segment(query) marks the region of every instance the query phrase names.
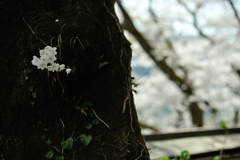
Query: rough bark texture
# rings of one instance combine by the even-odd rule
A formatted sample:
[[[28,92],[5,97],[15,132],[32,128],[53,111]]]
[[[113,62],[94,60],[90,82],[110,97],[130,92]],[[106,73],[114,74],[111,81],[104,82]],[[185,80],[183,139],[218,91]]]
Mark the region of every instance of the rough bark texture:
[[[0,1],[1,25],[0,23],[1,40],[0,71],[1,69],[0,116],[0,154],[7,160],[46,160],[45,153],[52,150],[55,157],[63,155],[64,159],[91,160],[121,160],[125,159],[130,160],[138,159],[143,160],[149,159],[144,140],[141,134],[131,90],[131,70],[130,66],[131,54],[130,44],[124,37],[113,7],[113,1],[108,0],[80,0],[76,1],[62,0],[34,1],[25,0],[21,1]],[[61,49],[61,61],[58,57],[58,62],[71,67],[75,66],[76,70],[68,75],[64,72],[47,74],[46,70],[41,71],[30,63],[34,55],[39,56],[39,49],[46,47],[37,37],[49,44],[53,37],[58,37],[61,29],[64,24],[61,35],[62,40]],[[60,143],[70,137],[74,137],[73,148],[69,151],[65,149],[63,153]],[[82,134],[91,135],[93,139],[88,146],[84,147],[78,137]],[[101,122],[90,129],[86,129],[85,126],[100,117],[111,129],[107,128],[105,124]],[[83,106],[87,102],[93,104],[86,106],[87,117],[75,108]],[[122,113],[124,102],[126,102],[126,111]],[[53,40],[53,46],[57,46],[57,38]],[[51,146],[45,143],[48,139],[52,141]],[[23,17],[33,30],[35,35],[24,21]],[[34,88],[31,92],[28,87]],[[60,56],[60,48],[57,52]],[[55,22],[56,18],[60,22]],[[107,61],[107,65],[102,64]],[[32,94],[36,94],[36,99]]]

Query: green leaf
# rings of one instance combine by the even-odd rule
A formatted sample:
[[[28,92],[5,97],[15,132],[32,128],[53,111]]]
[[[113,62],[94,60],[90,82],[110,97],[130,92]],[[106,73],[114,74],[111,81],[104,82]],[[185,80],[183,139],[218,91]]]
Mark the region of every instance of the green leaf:
[[[103,66],[108,64],[110,63],[106,61],[102,63]]]
[[[134,89],[131,90],[136,94],[138,93],[138,91]]]
[[[134,87],[138,87],[139,84],[138,83],[132,82],[132,84]]]
[[[99,120],[98,119],[94,119],[92,122],[93,125],[98,125],[99,124]]]
[[[84,109],[80,108],[82,116],[84,114],[86,117],[87,115],[87,114]]]
[[[34,102],[30,102],[31,106],[32,105],[36,104]]]
[[[76,70],[76,66],[74,66],[73,65],[72,70]]]
[[[93,104],[89,101],[85,102],[80,106],[83,107],[87,106],[91,107],[92,105]]]
[[[57,158],[56,156],[56,160],[64,160],[64,156],[58,156]]]
[[[79,137],[79,138],[81,142],[85,147],[88,146],[88,145],[91,141],[92,140],[92,136],[88,134],[89,135],[81,134]]]
[[[27,89],[31,92],[33,91],[33,86],[31,86]]]
[[[56,78],[52,77],[52,86],[54,86],[54,82],[56,82]]]
[[[41,137],[42,140],[46,139],[46,137],[47,136],[43,135]]]
[[[92,124],[88,124],[84,127],[87,129],[91,129],[92,128]]]
[[[73,146],[73,139],[72,138],[68,138],[66,141],[62,141],[61,144],[62,147],[64,148],[64,146],[67,150],[71,150]]]
[[[52,158],[54,154],[53,151],[50,151],[46,153],[45,156],[46,158],[51,159]]]
[[[168,156],[164,156],[163,158],[162,156],[162,160],[170,160]]]
[[[36,98],[36,93],[32,93],[33,98]]]
[[[46,143],[49,145],[53,142],[49,139],[48,140]]]
[[[221,121],[220,124],[221,127],[225,129],[227,129],[226,123],[227,125],[227,121]]]
[[[161,158],[157,158],[156,160],[163,160]]]
[[[180,155],[176,155],[174,159],[176,160],[180,160],[181,158],[181,156]]]
[[[182,151],[181,154],[183,160],[190,160],[190,156],[189,152],[185,150],[186,151]]]
[[[25,76],[25,80],[28,80],[28,76]]]
[[[220,160],[220,157],[218,155],[214,157],[213,160]]]
[[[88,108],[86,107],[81,107],[83,108],[81,109],[88,110]]]

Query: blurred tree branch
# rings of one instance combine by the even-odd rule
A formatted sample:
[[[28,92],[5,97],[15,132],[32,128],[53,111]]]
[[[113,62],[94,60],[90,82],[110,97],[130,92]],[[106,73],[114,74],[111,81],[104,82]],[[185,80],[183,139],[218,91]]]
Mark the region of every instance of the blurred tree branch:
[[[201,36],[206,39],[210,41],[211,44],[215,44],[214,43],[213,39],[212,39],[206,35],[205,35],[201,29],[198,25],[197,16],[197,12],[199,9],[203,4],[201,3],[197,5],[197,9],[194,11],[191,10],[187,5],[188,4],[185,4],[182,0],[178,0],[179,4],[181,4],[186,10],[187,11],[192,15],[193,21],[193,25],[198,32],[200,36]]]
[[[156,23],[158,20],[156,15],[154,11],[153,12],[152,4],[152,0],[149,0],[149,4],[148,2],[149,6],[148,5],[149,12],[153,18],[153,19]]]
[[[175,82],[176,85],[188,96],[193,94],[193,90],[191,86],[183,79],[176,75],[176,74],[172,68],[167,64],[166,59],[166,58],[161,59],[163,60],[157,60],[156,56],[153,53],[153,49],[151,45],[148,42],[140,33],[135,27],[130,17],[124,8],[119,0],[116,1],[124,16],[124,22],[122,25],[123,29],[125,29],[134,35],[142,47],[152,60],[153,60],[160,70],[161,70],[168,76],[171,81]]]
[[[232,1],[233,0],[228,0],[229,4],[230,4],[232,9],[234,12],[234,14],[240,26],[240,19],[237,11]]]
[[[168,65],[165,58],[164,58],[160,60],[159,61],[153,53],[154,49],[153,48],[149,43],[141,34],[135,27],[130,17],[122,5],[120,0],[116,0],[117,3],[124,17],[124,21],[122,25],[123,29],[125,29],[134,35],[142,47],[149,56],[155,63],[159,69],[163,71],[169,78],[172,82],[173,81],[186,96],[186,98],[194,94],[193,89],[190,84],[189,84],[183,79],[176,75],[175,71]],[[200,127],[204,126],[203,125],[202,115],[203,111],[199,106],[197,102],[189,102],[187,103],[194,104],[195,104],[194,109],[197,111],[191,113],[193,119],[192,123]],[[197,24],[196,13],[193,13],[194,18],[194,25],[199,32],[200,35],[209,40],[213,43],[213,41],[205,35],[203,33],[200,29]],[[152,0],[149,0],[149,11],[155,22],[159,22],[156,15],[152,9]],[[165,42],[170,50],[172,50],[175,54],[176,52],[172,43],[170,39],[166,38],[165,37]],[[182,116],[182,111],[177,110],[179,118],[180,121]],[[185,73],[187,76],[187,72],[184,67],[180,66],[180,67]],[[198,115],[198,121],[197,121],[193,118]],[[176,123],[176,127],[180,127],[180,123]],[[207,101],[209,107],[214,110],[215,109],[210,106],[208,102]],[[190,8],[186,8],[189,12],[193,12],[188,9]]]

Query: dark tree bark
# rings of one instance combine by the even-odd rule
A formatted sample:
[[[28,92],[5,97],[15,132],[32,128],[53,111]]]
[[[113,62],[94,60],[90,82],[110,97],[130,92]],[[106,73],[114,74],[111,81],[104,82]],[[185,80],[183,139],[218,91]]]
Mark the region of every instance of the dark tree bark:
[[[129,42],[125,39],[114,10],[114,1],[108,0],[82,0],[74,1],[62,0],[56,1],[52,0],[44,1],[40,0],[6,1],[0,0],[0,13],[1,50],[0,60],[1,64],[0,121],[0,156],[7,160],[39,160],[46,159],[45,154],[50,150],[54,152],[52,159],[64,155],[64,159],[99,160],[103,159],[114,160],[145,160],[150,158],[141,134],[132,94],[131,85],[131,69],[130,65],[131,51]],[[60,45],[57,50],[59,55],[58,62],[77,69],[68,75],[64,72],[52,72],[48,75],[46,70],[39,70],[30,63],[34,55],[39,56],[39,50],[50,44],[51,38],[54,46]],[[74,138],[72,150],[62,147],[60,143],[68,138]],[[92,136],[92,141],[85,147],[78,137],[83,134]],[[95,126],[93,120],[101,122]],[[53,142],[49,145],[49,143],[48,139]],[[91,130],[88,125],[92,124]],[[106,66],[104,62],[109,62]]]

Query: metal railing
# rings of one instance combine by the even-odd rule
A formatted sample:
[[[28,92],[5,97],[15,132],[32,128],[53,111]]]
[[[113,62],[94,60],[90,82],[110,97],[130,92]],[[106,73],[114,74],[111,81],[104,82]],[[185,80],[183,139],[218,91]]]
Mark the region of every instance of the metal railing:
[[[225,133],[225,129],[215,129],[213,130],[203,130],[191,131],[183,132],[167,133],[157,134],[149,135],[144,135],[145,141],[157,141],[168,140],[184,138],[196,137],[207,136],[224,135]],[[228,128],[228,134],[240,134],[240,128]]]

